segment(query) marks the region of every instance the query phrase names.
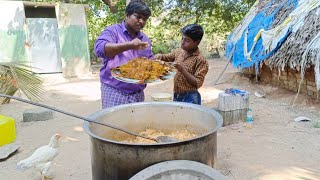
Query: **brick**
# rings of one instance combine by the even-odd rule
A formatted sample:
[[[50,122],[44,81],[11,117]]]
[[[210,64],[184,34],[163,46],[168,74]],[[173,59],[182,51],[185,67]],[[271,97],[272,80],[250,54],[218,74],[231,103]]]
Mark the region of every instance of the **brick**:
[[[293,87],[291,90],[291,91],[296,92],[298,92],[298,87]]]
[[[23,116],[23,122],[40,121],[45,121],[51,119],[53,119],[53,111],[47,109],[41,108],[37,108],[39,109],[29,109],[24,111]]]
[[[298,86],[291,86],[287,88],[290,90],[296,92],[298,91]]]
[[[281,82],[280,87],[284,88],[288,88],[288,86],[286,86],[283,82],[282,84]]]
[[[297,87],[297,83],[293,82],[288,82],[288,86],[289,88],[296,87]]]
[[[315,74],[309,74],[311,75],[306,75],[305,78],[306,80],[311,81],[315,81]]]
[[[273,85],[278,86],[280,85],[280,82],[278,81],[272,81],[273,83]]]
[[[299,72],[295,69],[290,68],[289,70],[288,68],[288,73],[295,74]]]
[[[301,92],[305,94],[307,94],[307,89],[302,87],[300,88],[300,92]]]
[[[313,92],[313,96],[310,97],[317,98],[317,92]]]
[[[287,76],[287,72],[285,71],[281,71],[280,74],[280,76]],[[279,74],[278,73],[278,75],[279,75]]]
[[[272,79],[276,81],[279,81],[279,76],[272,76]]]
[[[307,91],[307,95],[312,96],[313,96],[313,91]]]
[[[288,80],[289,85],[291,83],[295,83],[296,85],[297,81],[296,79],[292,79]]]
[[[280,80],[287,80],[289,78],[286,76],[280,76]]]
[[[310,69],[306,69],[304,76],[307,77],[305,76],[310,76],[311,74],[311,73]]]
[[[297,79],[296,78],[297,71],[292,69],[289,69],[288,72],[288,77],[293,78]]]
[[[301,84],[301,88],[303,89],[307,89],[307,85],[305,84]],[[296,85],[299,86],[299,84]]]
[[[291,86],[290,86],[286,89],[292,90],[292,91],[296,88]]]
[[[316,87],[316,85],[314,81],[307,81],[307,85],[310,86]]]
[[[309,91],[317,92],[317,91],[316,87],[313,86],[309,86],[308,84],[307,89]]]
[[[305,85],[301,85],[300,88],[300,92],[303,93],[307,94],[307,86]],[[299,84],[296,84],[296,88],[298,91],[299,87]]]
[[[290,88],[289,87],[288,81],[284,81],[283,84],[286,89]]]
[[[311,72],[309,73],[314,75],[315,73],[314,69],[315,71],[314,66],[313,64],[311,67],[311,68],[308,69],[308,72]]]
[[[304,79],[302,82],[302,85],[306,85],[307,83],[308,82]],[[301,81],[301,80],[300,78],[297,82],[299,85]]]
[[[296,78],[297,79],[301,79],[301,74],[299,73],[295,73],[297,74],[294,74]]]
[[[270,79],[266,80],[264,81],[267,82],[275,86],[283,87],[292,91],[297,92],[300,84],[301,79],[302,80],[300,71],[286,67],[284,71],[280,71],[277,69],[268,69],[267,73],[269,78]],[[318,91],[316,89],[315,77],[314,66],[309,67],[311,68],[306,69],[303,80],[300,87],[300,93],[305,94],[310,94],[308,95],[314,98],[317,98]]]
[[[274,81],[271,81],[271,83],[274,87],[275,86],[278,84]]]

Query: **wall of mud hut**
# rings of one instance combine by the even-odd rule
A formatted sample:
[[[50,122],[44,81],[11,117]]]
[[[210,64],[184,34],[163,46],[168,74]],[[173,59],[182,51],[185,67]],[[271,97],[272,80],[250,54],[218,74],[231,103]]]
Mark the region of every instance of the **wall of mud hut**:
[[[260,81],[276,86],[284,88],[294,92],[298,92],[299,86],[300,83],[302,79],[301,76],[300,71],[289,68],[285,68],[284,71],[280,71],[277,69],[272,69],[268,66],[264,64],[263,64],[260,70]],[[301,86],[300,91],[301,94],[305,94],[313,98],[318,99],[319,99],[318,93],[315,82],[315,77],[314,66],[312,66],[306,70]],[[251,68],[243,70],[243,73],[248,74],[255,74],[254,72],[254,68]]]

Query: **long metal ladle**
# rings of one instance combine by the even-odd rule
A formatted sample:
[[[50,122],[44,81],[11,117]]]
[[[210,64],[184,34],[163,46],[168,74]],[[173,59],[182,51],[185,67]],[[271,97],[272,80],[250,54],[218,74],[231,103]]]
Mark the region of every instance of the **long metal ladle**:
[[[24,99],[18,97],[2,94],[0,94],[0,97],[3,97],[17,100],[22,102],[49,109],[54,111],[59,112],[63,114],[71,116],[79,119],[93,123],[105,126],[124,132],[128,134],[146,139],[152,140],[158,143],[166,142],[170,142],[179,141],[175,139],[168,136],[159,136],[156,138],[149,137],[138,134],[116,126],[104,123],[99,122],[94,120],[89,119],[85,117],[81,116],[68,112],[62,110],[46,105],[38,103]]]

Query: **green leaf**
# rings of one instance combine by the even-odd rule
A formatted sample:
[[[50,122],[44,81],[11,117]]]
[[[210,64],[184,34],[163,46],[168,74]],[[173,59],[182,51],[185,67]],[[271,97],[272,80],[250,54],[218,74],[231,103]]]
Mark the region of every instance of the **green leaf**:
[[[18,90],[21,90],[30,100],[37,101],[41,100],[41,94],[42,96],[43,88],[42,83],[43,83],[42,79],[29,70],[31,66],[22,65],[24,64],[10,63],[2,63],[1,61],[0,66],[0,93],[13,96]],[[0,104],[9,103],[10,99],[6,98],[0,98]]]

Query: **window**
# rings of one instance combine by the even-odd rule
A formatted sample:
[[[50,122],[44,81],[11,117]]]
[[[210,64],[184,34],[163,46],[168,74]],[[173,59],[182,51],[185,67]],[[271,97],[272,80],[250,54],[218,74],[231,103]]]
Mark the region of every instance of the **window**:
[[[29,5],[25,5],[25,14],[26,18],[56,18],[55,8],[54,6],[50,7],[33,6]]]

